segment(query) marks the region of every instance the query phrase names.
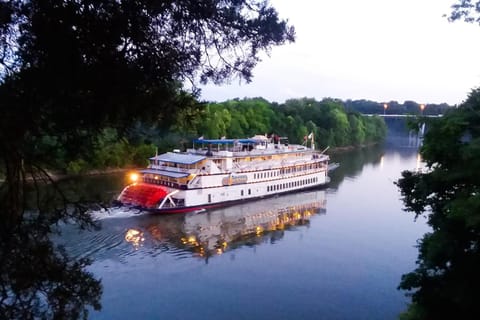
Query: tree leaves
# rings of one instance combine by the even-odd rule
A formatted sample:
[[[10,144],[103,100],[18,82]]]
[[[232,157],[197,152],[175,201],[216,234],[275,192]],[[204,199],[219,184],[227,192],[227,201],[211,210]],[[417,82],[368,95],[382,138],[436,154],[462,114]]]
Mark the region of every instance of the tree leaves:
[[[430,127],[425,136],[421,154],[428,167],[427,172],[402,172],[402,178],[396,183],[400,188],[406,210],[414,212],[416,216],[427,213],[428,218],[427,222],[432,228],[432,232],[425,235],[419,243],[419,256],[416,270],[402,277],[400,288],[409,291],[412,296],[412,304],[408,312],[404,314],[403,319],[416,319],[419,311],[423,319],[451,317],[460,318],[478,318],[480,314],[477,304],[480,297],[477,289],[480,284],[480,222],[480,155],[478,122],[480,109],[480,90],[473,90],[466,102],[458,108],[450,111],[444,117],[429,123]]]
[[[0,186],[0,258],[4,265],[0,269],[0,318],[11,319],[56,318],[61,319],[88,318],[87,304],[99,309],[100,283],[84,270],[87,261],[70,259],[47,239],[53,226],[61,220],[73,219],[84,225],[92,225],[85,205],[71,201],[45,171],[44,166],[58,163],[60,155],[70,162],[72,170],[81,170],[94,144],[101,148],[94,152],[99,165],[122,165],[123,157],[113,157],[109,150],[118,155],[127,149],[124,142],[112,143],[112,133],[124,132],[139,120],[156,122],[169,128],[179,110],[192,106],[191,99],[197,92],[195,86],[199,81],[220,83],[235,76],[249,81],[261,51],[268,51],[271,46],[294,40],[294,31],[266,1],[248,0],[218,0],[204,1],[188,0],[166,1],[131,0],[14,0],[0,2],[0,169],[4,180]],[[34,185],[36,210],[26,212],[27,188]],[[188,79],[194,85],[189,95],[182,86]],[[101,131],[105,128],[112,128],[111,132]],[[186,114],[184,125],[189,121]],[[51,193],[43,192],[50,187]]]

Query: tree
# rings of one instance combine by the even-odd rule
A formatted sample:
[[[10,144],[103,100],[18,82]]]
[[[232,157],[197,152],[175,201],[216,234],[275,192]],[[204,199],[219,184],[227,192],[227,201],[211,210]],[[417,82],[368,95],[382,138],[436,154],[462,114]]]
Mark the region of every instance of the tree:
[[[66,159],[76,159],[87,152],[102,128],[111,127],[121,133],[138,119],[151,119],[168,126],[176,119],[176,111],[182,108],[186,93],[181,84],[188,80],[193,84],[192,95],[196,94],[195,83],[212,81],[218,83],[236,76],[249,82],[261,52],[294,39],[294,29],[278,18],[278,14],[267,1],[247,0],[212,0],[208,1],[186,0],[164,1],[128,0],[0,0],[0,174],[4,180],[0,189],[0,255],[2,259],[0,295],[0,318],[75,318],[89,315],[82,301],[99,309],[100,283],[82,269],[88,261],[75,262],[63,254],[47,239],[53,225],[62,219],[73,219],[86,226],[92,223],[86,212],[87,207],[80,203],[68,205],[69,200],[54,183],[52,195],[43,199],[55,198],[56,202],[42,202],[40,195],[41,185],[53,181],[43,168],[55,160],[48,148],[35,148],[36,143],[47,136],[51,139],[49,146],[61,148]],[[11,253],[16,251],[32,255],[42,253],[38,261],[45,264],[47,279],[41,273],[33,281],[23,281],[28,268],[34,269],[38,264],[25,265],[22,273],[12,272],[18,261]],[[34,215],[26,211],[26,191],[29,183],[37,189],[37,207]],[[76,298],[74,305],[68,303],[67,298]],[[184,115],[184,124],[188,122],[188,115]]]
[[[402,277],[400,288],[408,291],[412,297],[412,303],[404,318],[409,319],[436,319],[445,318],[474,319],[480,317],[479,301],[480,271],[480,89],[475,89],[460,107],[447,113],[444,117],[429,123],[429,129],[425,136],[421,154],[428,170],[420,172],[405,171],[397,183],[401,191],[406,210],[415,213],[415,216],[425,215],[432,231],[424,235],[419,242],[419,254],[416,270]]]
[[[470,23],[480,23],[480,1],[464,0],[457,0],[457,2],[452,5],[452,11],[449,17],[449,21],[463,20]]]
[[[353,145],[360,145],[364,143],[365,139],[365,129],[364,124],[361,117],[358,113],[349,113],[348,116],[348,120],[350,124],[351,137],[350,139]]]
[[[183,90],[179,84],[187,79],[218,83],[235,75],[250,82],[253,68],[258,61],[258,52],[294,39],[294,30],[278,18],[277,12],[264,1],[246,0],[236,1],[195,1],[191,0],[162,2],[123,0],[75,1],[55,0],[47,1],[0,1],[0,37],[1,67],[0,100],[2,104],[2,117],[0,121],[0,145],[6,149],[2,155],[12,168],[22,164],[50,162],[48,153],[30,153],[32,138],[46,135],[59,136],[63,147],[72,155],[77,155],[80,146],[91,137],[90,131],[105,127],[124,127],[140,117],[150,117],[164,124],[170,124],[175,116],[175,110],[182,107],[182,99],[176,99]],[[5,170],[6,178],[11,187],[19,173]],[[20,190],[12,190],[13,194],[18,195]]]

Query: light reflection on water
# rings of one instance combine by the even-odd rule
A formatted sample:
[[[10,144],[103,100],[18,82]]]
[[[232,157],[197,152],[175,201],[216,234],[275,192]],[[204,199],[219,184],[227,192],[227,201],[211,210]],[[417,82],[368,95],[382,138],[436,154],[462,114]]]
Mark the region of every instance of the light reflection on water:
[[[415,246],[416,241],[428,229],[422,221],[413,222],[413,216],[403,211],[399,193],[393,182],[397,180],[402,170],[414,170],[422,166],[415,148],[382,148],[378,147],[333,157],[342,164],[332,175],[332,181],[327,190],[314,190],[251,202],[218,210],[187,214],[160,216],[142,215],[117,209],[98,213],[102,226],[101,231],[81,232],[65,227],[63,239],[68,251],[78,257],[88,256],[95,260],[89,270],[102,279],[104,287],[103,308],[102,312],[90,314],[92,319],[227,319],[395,319],[409,301],[397,289],[401,275],[413,269],[417,253]]]
[[[157,255],[156,249],[162,252],[171,252],[176,257],[182,258],[189,256],[206,259],[243,246],[252,246],[266,242],[273,243],[281,239],[286,231],[301,227],[308,227],[311,218],[317,215],[326,214],[326,202],[325,189],[316,189],[308,191],[293,193],[213,210],[183,214],[161,215],[154,215],[134,210],[128,210],[117,208],[107,211],[103,210],[93,213],[100,222],[102,227],[100,231],[73,233],[75,239],[69,239],[70,233],[65,230],[63,238],[69,248],[69,252],[78,257],[90,257],[96,260],[107,259],[113,253],[114,258],[128,256],[132,248],[136,251],[142,248],[143,254]],[[132,247],[124,245],[128,242]],[[73,228],[72,225],[64,228]]]
[[[139,222],[137,227],[127,229],[125,239],[135,247],[144,244],[146,240],[153,243],[168,243],[179,249],[191,252],[193,256],[207,259],[214,255],[219,255],[244,245],[253,245],[268,241],[272,243],[280,239],[285,231],[302,226],[308,226],[310,218],[317,214],[325,213],[326,203],[324,190],[317,190],[286,195],[281,197],[276,197],[220,209],[204,212],[165,216],[154,216]]]

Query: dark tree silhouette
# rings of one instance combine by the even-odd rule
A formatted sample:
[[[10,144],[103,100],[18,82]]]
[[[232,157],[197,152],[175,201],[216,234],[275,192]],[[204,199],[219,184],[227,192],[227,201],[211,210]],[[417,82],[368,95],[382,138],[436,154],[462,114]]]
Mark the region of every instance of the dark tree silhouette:
[[[100,283],[82,269],[88,261],[72,261],[48,240],[52,225],[62,219],[73,219],[82,224],[92,225],[82,205],[71,205],[60,189],[53,188],[54,203],[36,193],[36,211],[26,211],[26,190],[29,185],[40,191],[42,184],[53,183],[44,169],[52,159],[48,149],[38,147],[43,137],[47,136],[72,157],[89,151],[89,143],[95,132],[107,126],[123,130],[136,119],[153,119],[162,123],[170,123],[185,100],[191,101],[191,95],[196,93],[195,83],[212,81],[217,84],[236,76],[249,82],[261,52],[294,39],[294,29],[278,18],[277,12],[266,1],[248,0],[187,0],[165,1],[125,0],[0,0],[0,177],[3,181],[0,190],[0,229],[2,265],[0,269],[0,318],[74,318],[87,315],[85,303],[98,308],[101,290]],[[189,95],[181,85],[189,80],[194,87]]]
[[[402,177],[398,182],[406,209],[418,216],[425,215],[432,231],[424,235],[419,242],[419,254],[416,270],[402,277],[400,288],[408,291],[412,297],[412,303],[407,313],[403,314],[405,319],[445,319],[449,318],[468,319],[480,318],[479,300],[480,268],[480,90],[475,90],[459,108],[451,110],[442,118],[432,121],[426,134],[421,154],[427,166],[427,170],[422,172],[403,172]]]
[[[433,121],[425,137],[421,155],[427,166],[427,170],[423,172],[403,172],[402,177],[397,183],[401,191],[406,210],[414,212],[416,217],[424,214],[432,231],[424,235],[418,244],[419,252],[416,269],[403,276],[399,288],[407,291],[412,298],[412,302],[408,309],[400,318],[405,319],[476,319],[480,317],[479,299],[480,270],[480,88],[472,91],[465,102],[455,109],[448,111],[443,118]],[[480,1],[458,0],[451,8],[450,21],[463,20],[470,23],[480,23]]]

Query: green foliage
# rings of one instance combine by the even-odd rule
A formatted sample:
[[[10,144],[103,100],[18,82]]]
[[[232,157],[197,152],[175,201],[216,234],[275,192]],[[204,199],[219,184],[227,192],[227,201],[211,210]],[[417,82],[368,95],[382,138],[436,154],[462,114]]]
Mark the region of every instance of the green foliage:
[[[149,144],[142,144],[134,148],[132,156],[132,163],[130,163],[136,167],[143,167],[147,166],[149,162],[149,158],[155,155],[156,149],[155,145]]]
[[[364,120],[362,118],[359,114],[350,113],[349,115],[348,113],[348,118],[350,129],[350,135],[351,133],[350,139],[352,144],[355,145],[362,145],[365,141],[366,137]]]
[[[60,166],[55,169],[65,169],[66,173],[75,174],[83,173],[93,169],[122,168],[131,166],[138,167],[145,167],[148,163],[148,159],[154,155],[156,151],[156,145],[144,143],[135,144],[130,142],[126,139],[120,137],[115,129],[111,128],[105,128],[95,138],[91,151],[86,160],[82,158],[78,159],[74,159],[65,164],[60,163]],[[171,145],[163,147],[170,150]],[[161,140],[156,141],[161,145]]]
[[[92,161],[92,166],[96,168],[123,167],[130,162],[131,153],[128,147],[128,142],[123,138],[119,138],[115,129],[109,128],[105,128],[97,137],[96,142],[94,145]]]
[[[341,100],[333,99],[326,99],[319,101],[308,98],[286,100],[285,104],[279,105],[267,101],[261,98],[254,98],[250,99],[236,99],[218,103],[209,103],[202,113],[202,121],[191,121],[197,125],[190,127],[190,132],[196,131],[197,136],[216,139],[225,136],[231,138],[246,137],[261,134],[274,133],[278,135],[288,137],[290,142],[303,143],[304,137],[310,133],[314,134],[318,146],[322,148],[353,145],[360,146],[367,143],[376,143],[384,139],[386,135],[386,125],[381,117],[366,117],[354,112],[347,113]]]
[[[419,254],[416,270],[402,277],[400,288],[411,293],[413,303],[403,319],[438,319],[443,318],[474,319],[480,317],[479,301],[480,271],[480,91],[475,89],[460,107],[447,113],[444,117],[431,122],[421,150],[422,157],[426,163],[428,170],[424,172],[403,172],[402,177],[397,183],[401,191],[406,210],[415,213],[416,217],[426,214],[432,230],[419,241]]]
[[[85,173],[90,167],[87,162],[83,159],[79,159],[68,162],[65,169],[66,173],[77,175],[75,174]]]

